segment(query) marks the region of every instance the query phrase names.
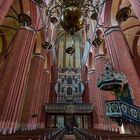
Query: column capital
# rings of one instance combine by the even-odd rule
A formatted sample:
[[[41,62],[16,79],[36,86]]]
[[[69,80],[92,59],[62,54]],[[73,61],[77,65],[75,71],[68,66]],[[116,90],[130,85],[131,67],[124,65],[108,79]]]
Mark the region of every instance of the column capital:
[[[114,31],[121,31],[122,29],[118,26],[113,26],[108,28],[104,31],[104,35],[105,37],[109,34]]]
[[[34,58],[35,57],[39,57],[45,60],[45,56],[39,53],[33,53]]]
[[[100,58],[104,58],[105,59],[106,58],[105,54],[98,54],[94,57],[94,61],[98,60]]]
[[[96,70],[95,69],[93,69],[89,71],[88,70],[88,74],[95,74]]]

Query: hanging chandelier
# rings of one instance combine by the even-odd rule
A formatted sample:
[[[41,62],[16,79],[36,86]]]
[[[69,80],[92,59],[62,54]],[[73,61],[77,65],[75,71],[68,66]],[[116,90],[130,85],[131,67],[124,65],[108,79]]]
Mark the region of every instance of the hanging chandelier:
[[[45,9],[46,15],[49,21],[54,24],[59,23],[64,30],[72,35],[76,32],[83,28],[84,22],[87,19],[85,18],[89,18],[93,20],[97,20],[98,16],[99,16],[100,6],[104,4],[105,2],[105,0],[49,0],[51,1],[45,0],[47,1],[41,0],[32,0],[33,2],[41,8]],[[46,27],[46,26],[47,25],[43,26]]]

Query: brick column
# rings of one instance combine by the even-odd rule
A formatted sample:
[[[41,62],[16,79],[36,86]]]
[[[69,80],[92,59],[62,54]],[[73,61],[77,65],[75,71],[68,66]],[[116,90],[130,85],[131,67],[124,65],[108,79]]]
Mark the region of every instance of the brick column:
[[[0,84],[0,127],[2,132],[5,133],[7,132],[10,133],[14,132],[16,130],[22,104],[24,97],[24,90],[27,77],[28,70],[32,54],[34,41],[34,34],[23,29],[19,29],[17,32],[16,36],[11,47],[11,49],[6,58],[5,63],[5,69],[2,76],[1,75]]]
[[[135,13],[139,20],[140,20],[140,0],[129,0],[131,4],[133,9],[134,9]]]
[[[134,94],[135,97],[134,102],[136,105],[139,105],[140,101],[140,97],[139,93],[140,89],[140,82],[135,68],[130,54],[129,51],[128,47],[129,47],[127,42],[122,32],[121,28],[116,26],[117,27],[112,27],[106,30],[105,33],[105,40],[108,51],[110,58],[111,61],[115,72],[124,72],[124,73],[127,77],[129,83],[130,85],[131,83]]]
[[[13,2],[13,0],[0,0],[0,26],[4,20],[5,16],[6,16],[9,9]]]
[[[94,99],[95,105],[95,109],[97,116],[98,124],[95,125],[96,127],[101,129],[105,127],[104,117],[105,113],[104,102],[105,99],[104,98],[105,95],[104,95],[103,91],[102,91],[96,87],[96,93],[94,95],[95,101]],[[95,80],[97,81],[98,77],[103,73],[105,58],[104,54],[95,54],[95,59],[94,57],[95,63],[96,76]]]
[[[84,85],[84,90],[82,94],[82,100],[83,102],[87,102],[92,101],[88,98],[90,98],[89,95],[90,97],[89,93],[90,95],[89,91],[89,87],[88,74],[88,69],[86,65],[82,70],[81,73],[82,80]]]
[[[95,96],[97,92],[96,93],[97,88],[96,83],[96,72],[97,71],[93,70],[89,73],[88,86],[89,94],[88,92],[89,96],[89,102],[94,104],[95,102]]]
[[[38,126],[42,127],[40,128],[45,128],[45,124],[46,118],[45,114],[46,115],[45,111],[45,107],[46,103],[50,102],[49,101],[50,87],[51,80],[50,77],[50,72],[45,69],[44,68],[42,75],[42,79],[40,89],[40,93],[42,93],[42,96],[40,102],[39,116],[37,122]]]
[[[44,93],[41,89],[42,79],[43,78],[42,76],[44,63],[45,57],[39,54],[35,54],[31,61],[29,76],[29,77],[26,90],[26,95],[24,104],[23,109],[21,121],[21,128],[25,128],[24,127],[31,130],[31,129],[35,129],[37,126],[37,120],[40,114],[41,106],[45,103],[41,103],[40,101]],[[38,116],[33,116],[36,115]]]
[[[99,126],[97,125],[99,121],[98,119],[98,115],[97,112],[98,108],[97,103],[98,105],[99,101],[97,101],[97,97],[95,96],[98,96],[98,89],[96,85],[96,70],[94,70],[89,73],[88,86],[89,101],[89,103],[92,103],[93,104],[92,121],[93,125],[92,123],[93,128],[99,128]]]
[[[116,99],[115,98],[115,96],[113,96],[110,92],[101,90],[100,89],[96,87],[97,88],[96,90],[95,99],[94,103],[95,101],[95,106],[98,108],[94,110],[97,110],[98,120],[100,122],[97,122],[101,125],[97,126],[101,129],[106,129],[115,128],[118,126],[112,122],[111,119],[107,118],[105,114],[106,114],[105,105],[105,101],[112,100]],[[99,53],[98,48],[95,48],[95,60],[96,76],[96,82],[99,77],[100,77],[104,70],[104,66],[106,59],[105,55],[101,53]]]

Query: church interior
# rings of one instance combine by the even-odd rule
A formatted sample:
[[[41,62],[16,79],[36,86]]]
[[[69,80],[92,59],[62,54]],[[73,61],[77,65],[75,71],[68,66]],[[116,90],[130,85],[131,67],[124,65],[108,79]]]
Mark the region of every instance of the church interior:
[[[0,0],[0,140],[117,140],[121,139],[126,140],[140,140],[140,37],[140,0]]]

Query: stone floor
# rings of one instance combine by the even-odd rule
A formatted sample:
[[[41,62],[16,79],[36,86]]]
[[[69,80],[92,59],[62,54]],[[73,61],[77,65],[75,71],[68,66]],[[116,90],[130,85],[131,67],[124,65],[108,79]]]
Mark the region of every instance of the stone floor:
[[[63,136],[63,140],[76,140],[76,138],[74,134],[66,134]]]

